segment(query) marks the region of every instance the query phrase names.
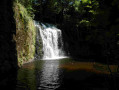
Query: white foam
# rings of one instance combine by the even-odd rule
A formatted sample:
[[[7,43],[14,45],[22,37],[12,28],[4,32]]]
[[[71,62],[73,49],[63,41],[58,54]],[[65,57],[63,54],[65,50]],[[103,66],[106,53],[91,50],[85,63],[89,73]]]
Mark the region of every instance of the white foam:
[[[43,54],[44,52],[43,56],[43,60],[54,60],[59,59],[66,58],[63,50],[62,34],[61,30],[56,28],[56,27],[53,26],[49,24],[46,25],[42,23],[40,27],[39,23],[35,23],[35,26],[39,29],[41,38],[42,38],[43,48]],[[41,28],[42,25],[43,28]]]

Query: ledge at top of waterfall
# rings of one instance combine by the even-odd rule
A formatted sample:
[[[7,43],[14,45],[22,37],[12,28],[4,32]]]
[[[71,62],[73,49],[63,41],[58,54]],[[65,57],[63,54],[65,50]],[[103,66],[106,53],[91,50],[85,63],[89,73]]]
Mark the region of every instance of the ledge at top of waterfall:
[[[44,23],[39,24],[38,22],[35,22],[35,26],[37,27],[40,32],[41,40],[42,38],[43,50],[43,60],[54,60],[63,58],[67,58],[65,56],[65,54],[63,50],[62,34],[61,30],[50,24],[42,24]]]

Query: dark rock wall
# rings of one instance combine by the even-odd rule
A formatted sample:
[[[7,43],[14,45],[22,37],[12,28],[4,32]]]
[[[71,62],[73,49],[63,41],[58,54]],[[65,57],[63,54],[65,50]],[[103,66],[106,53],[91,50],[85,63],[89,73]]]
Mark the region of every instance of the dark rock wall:
[[[42,44],[42,40],[40,34],[40,32],[38,28],[36,28],[36,40],[35,49],[36,47],[35,54],[35,58],[40,59],[42,58],[43,54],[43,50],[42,49],[43,45]]]
[[[15,36],[16,30],[15,23],[13,15],[14,15],[12,7],[13,1],[14,0],[1,0],[0,3],[0,90],[14,90],[16,81],[17,69],[17,59],[16,44],[14,40],[13,39],[14,34]]]

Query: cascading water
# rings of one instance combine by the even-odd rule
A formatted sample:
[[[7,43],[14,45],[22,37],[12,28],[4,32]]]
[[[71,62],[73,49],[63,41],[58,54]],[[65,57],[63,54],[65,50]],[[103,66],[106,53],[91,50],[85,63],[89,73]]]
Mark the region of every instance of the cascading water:
[[[62,34],[60,29],[58,29],[55,27],[49,24],[45,24],[41,23],[41,26],[39,23],[35,22],[35,26],[39,29],[41,38],[42,38],[43,47],[43,51],[44,55],[43,53],[43,59],[53,59],[64,58],[64,53],[62,49],[63,47],[62,38]]]

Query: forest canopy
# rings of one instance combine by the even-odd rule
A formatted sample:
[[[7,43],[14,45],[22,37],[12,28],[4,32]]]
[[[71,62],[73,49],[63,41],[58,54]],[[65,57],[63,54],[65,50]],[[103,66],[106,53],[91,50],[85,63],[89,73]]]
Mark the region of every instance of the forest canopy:
[[[65,50],[67,53],[69,52],[71,56],[78,57],[97,57],[102,58],[109,57],[110,61],[117,60],[119,57],[119,29],[119,1],[117,0],[23,0],[25,1],[18,0],[19,2],[24,3],[24,5],[28,10],[34,18],[36,20],[42,22],[51,23],[56,25],[62,30],[63,34],[63,38]]]

